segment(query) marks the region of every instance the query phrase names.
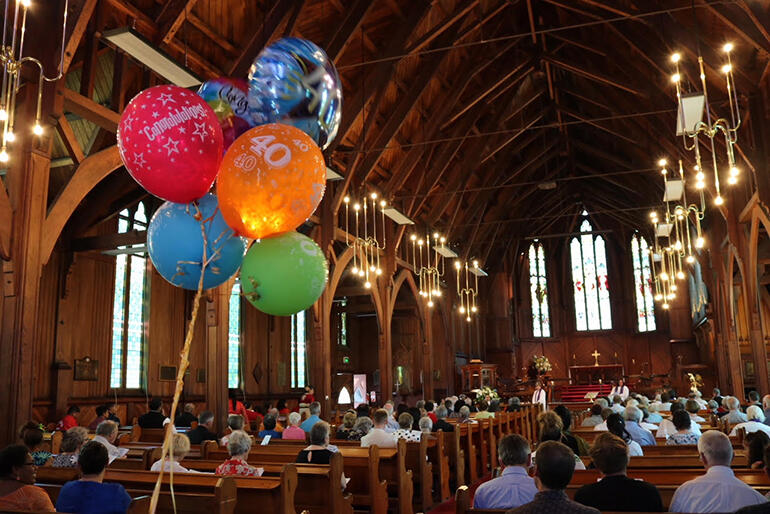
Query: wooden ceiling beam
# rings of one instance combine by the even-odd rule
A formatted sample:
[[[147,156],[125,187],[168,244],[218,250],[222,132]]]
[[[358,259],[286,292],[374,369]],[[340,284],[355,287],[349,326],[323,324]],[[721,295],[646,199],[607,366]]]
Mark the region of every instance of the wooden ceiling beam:
[[[565,70],[570,72],[600,83],[606,84],[644,98],[648,96],[633,85],[627,84],[622,81],[599,72],[590,70],[575,64],[570,63],[552,55],[544,55],[543,59]]]
[[[168,44],[172,41],[184,22],[186,17],[198,0],[168,0],[163,5],[158,15],[155,19],[155,23],[158,29],[157,31],[156,42]]]
[[[751,5],[745,0],[736,0],[738,5],[740,6],[752,22],[759,33],[764,37],[766,41],[770,43],[770,15],[767,11],[761,12],[759,7],[760,3],[754,4],[758,7]]]
[[[225,38],[214,31],[214,29],[192,12],[188,12],[186,20],[204,35],[210,39],[231,56],[239,55],[241,51],[233,44]]]
[[[606,126],[598,122],[592,120],[586,117],[570,108],[563,105],[556,104],[556,109],[576,119],[608,133],[631,144],[635,144],[637,141],[629,136],[622,134],[613,129]]]
[[[635,10],[632,12],[628,10],[624,10],[605,3],[597,0],[580,0],[581,2],[606,11],[610,12],[619,16],[630,17],[638,12]],[[615,4],[619,4],[616,1]]]
[[[324,47],[327,54],[332,61],[336,64],[349,43],[353,35],[360,27],[364,19],[371,10],[375,3],[371,0],[355,0],[352,6],[348,7],[345,12],[345,19],[339,24],[329,40]]]
[[[442,124],[442,129],[454,122],[471,108],[483,100],[500,86],[504,85],[509,81],[516,83],[521,80],[534,69],[532,65],[532,60],[527,60],[522,62],[510,71],[505,71],[485,89],[481,91],[470,101],[465,104],[445,122]]]
[[[239,56],[233,62],[229,67],[228,72],[229,76],[241,77],[246,75],[254,57],[278,34],[278,30],[285,17],[290,13],[295,4],[294,0],[277,0],[272,3],[270,8],[265,14],[260,27],[256,29]]]
[[[411,4],[410,14],[405,22],[399,24],[397,28],[391,34],[389,39],[383,43],[383,50],[380,57],[384,60],[372,65],[375,69],[371,72],[368,65],[359,68],[359,73],[364,74],[364,87],[356,87],[352,95],[346,102],[339,128],[336,138],[325,152],[329,155],[347,136],[351,128],[363,111],[366,104],[370,98],[378,94],[379,90],[387,87],[395,71],[396,66],[403,56],[403,52],[409,38],[414,30],[430,10],[431,5],[426,2],[416,2]]]
[[[765,55],[766,57],[770,55],[770,41],[765,38],[756,28],[753,22],[747,15],[745,11],[741,10],[736,11],[729,5],[718,5],[704,1],[710,11],[726,25],[734,31],[739,36],[757,50]]]
[[[408,46],[406,53],[411,54],[422,50],[430,45],[433,41],[447,30],[458,21],[462,19],[479,4],[479,0],[472,0],[461,3],[462,7],[446,18],[442,19],[438,24],[430,29],[415,41]]]
[[[78,48],[85,33],[91,18],[97,5],[97,0],[71,0],[67,15],[69,20],[67,31],[66,42],[64,50],[63,72],[65,75],[68,71]]]
[[[57,89],[57,94],[63,95],[64,109],[77,115],[84,119],[90,121],[109,132],[116,133],[120,118],[120,114],[107,108],[80,94],[65,87]]]
[[[65,116],[59,117],[56,129],[64,145],[74,164],[79,165],[85,158],[84,153],[78,141],[70,124]]]

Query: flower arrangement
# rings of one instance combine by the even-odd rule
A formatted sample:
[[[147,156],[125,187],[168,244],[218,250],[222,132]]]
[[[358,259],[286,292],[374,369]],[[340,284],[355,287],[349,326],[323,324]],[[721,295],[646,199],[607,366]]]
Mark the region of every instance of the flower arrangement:
[[[700,374],[688,373],[688,378],[690,382],[690,388],[692,392],[699,392],[699,388],[703,386],[703,380]]]
[[[496,389],[494,389],[488,386],[486,386],[476,390],[476,402],[489,399],[489,401],[494,400],[500,400],[500,397]]]
[[[546,356],[542,355],[543,356],[533,356],[533,360],[536,371],[541,375],[552,371],[552,366],[550,362]]]

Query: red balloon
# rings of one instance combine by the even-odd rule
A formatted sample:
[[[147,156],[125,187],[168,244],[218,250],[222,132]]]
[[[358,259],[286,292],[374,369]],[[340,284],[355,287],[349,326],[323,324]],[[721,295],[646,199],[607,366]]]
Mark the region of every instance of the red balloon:
[[[216,115],[207,103],[194,92],[174,85],[162,85],[147,89],[132,99],[122,114],[117,135],[119,151],[125,167],[136,181],[150,193],[165,200],[178,203],[188,203],[204,196],[210,189],[217,175],[223,152],[223,134]]]

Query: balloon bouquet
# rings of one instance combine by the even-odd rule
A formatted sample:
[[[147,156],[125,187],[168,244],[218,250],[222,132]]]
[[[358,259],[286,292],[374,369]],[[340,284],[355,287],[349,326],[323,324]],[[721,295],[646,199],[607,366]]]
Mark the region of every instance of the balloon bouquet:
[[[328,279],[328,265],[323,252],[313,240],[295,231],[317,209],[325,190],[326,167],[322,153],[336,135],[341,116],[342,89],[337,71],[323,50],[311,42],[296,38],[284,38],[265,48],[252,64],[247,80],[225,77],[207,81],[196,93],[174,85],[153,86],[134,97],[123,112],[118,129],[118,145],[122,161],[133,178],[150,193],[166,201],[153,215],[147,231],[148,253],[155,268],[170,284],[197,292],[181,358],[171,412],[173,422],[182,387],[201,292],[227,282],[239,269],[243,294],[251,304],[266,314],[287,316],[310,307],[321,295]],[[168,453],[170,437],[165,437],[161,459]],[[160,483],[160,476],[150,509],[155,510]],[[246,237],[255,240],[247,252]],[[216,181],[216,194],[209,192]]]
[[[325,190],[326,169],[322,151],[334,139],[341,117],[341,88],[338,73],[324,51],[310,41],[286,37],[265,48],[254,60],[247,79],[222,77],[204,83],[196,93],[173,85],[152,86],[132,99],[122,115],[118,131],[118,144],[124,165],[135,180],[150,193],[166,201],[155,213],[148,226],[148,253],[157,271],[173,285],[192,290],[209,290],[227,281],[240,269],[243,294],[257,309],[272,315],[289,315],[310,307],[322,293],[327,280],[328,265],[321,249],[309,238],[294,231],[317,209]],[[246,237],[256,240],[246,253]],[[209,192],[216,180],[216,194]]]

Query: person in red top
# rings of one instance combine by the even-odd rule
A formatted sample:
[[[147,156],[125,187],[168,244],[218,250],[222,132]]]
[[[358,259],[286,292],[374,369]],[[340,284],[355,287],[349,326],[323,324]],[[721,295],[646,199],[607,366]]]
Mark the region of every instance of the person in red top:
[[[306,404],[308,405],[316,401],[314,395],[314,389],[313,387],[309,385],[305,387],[305,393],[302,397],[300,401],[300,404]]]
[[[434,425],[438,422],[438,419],[434,411],[435,406],[433,402],[428,400],[425,404],[425,409],[427,413],[427,415],[431,420]]]
[[[230,389],[229,399],[228,404],[228,414],[237,414],[242,416],[244,420],[249,419],[248,412],[244,405],[241,401],[237,400],[237,390],[233,389]]]
[[[282,400],[278,400],[276,408],[278,409],[278,412],[280,416],[288,416],[290,411],[289,410],[286,406],[285,400],[281,399]]]
[[[66,415],[61,419],[57,425],[56,430],[60,431],[65,432],[71,428],[78,426],[78,422],[75,415],[80,413],[80,409],[77,405],[73,405],[69,407]]]

